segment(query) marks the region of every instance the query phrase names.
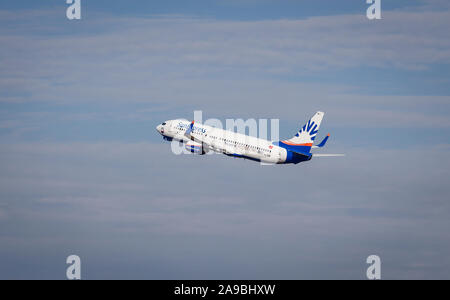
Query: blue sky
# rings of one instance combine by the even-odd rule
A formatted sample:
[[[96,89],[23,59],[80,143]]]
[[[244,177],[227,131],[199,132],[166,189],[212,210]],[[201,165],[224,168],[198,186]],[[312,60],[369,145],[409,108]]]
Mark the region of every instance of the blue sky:
[[[450,38],[449,33],[450,7],[447,0],[382,1],[382,20],[370,21],[365,17],[366,1],[225,1],[82,1],[82,20],[70,21],[65,18],[66,1],[1,1],[0,6],[0,156],[0,278],[65,278],[65,257],[74,253],[82,257],[85,278],[230,279],[365,278],[365,257],[380,253],[385,278],[449,278],[450,262],[445,254],[450,251],[448,189],[450,121]],[[280,137],[290,137],[317,109],[327,112],[319,136],[332,133],[326,152],[348,154],[345,158],[315,160],[296,166],[263,167],[254,163],[217,156],[174,156],[154,128],[159,123],[170,118],[192,118],[194,110],[202,110],[204,118],[280,118]]]

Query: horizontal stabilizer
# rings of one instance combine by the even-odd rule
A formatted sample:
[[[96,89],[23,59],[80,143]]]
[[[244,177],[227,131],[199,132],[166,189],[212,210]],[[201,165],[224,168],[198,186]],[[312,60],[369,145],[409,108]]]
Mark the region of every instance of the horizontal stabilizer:
[[[317,145],[311,147],[314,148],[320,148],[324,146],[325,146],[326,143],[330,135],[331,134],[327,134],[327,136]]]

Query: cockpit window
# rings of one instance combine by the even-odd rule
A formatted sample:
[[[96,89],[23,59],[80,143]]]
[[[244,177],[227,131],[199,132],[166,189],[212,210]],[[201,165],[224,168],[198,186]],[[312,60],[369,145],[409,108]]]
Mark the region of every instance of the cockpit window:
[[[164,122],[160,125],[166,125],[166,123]]]

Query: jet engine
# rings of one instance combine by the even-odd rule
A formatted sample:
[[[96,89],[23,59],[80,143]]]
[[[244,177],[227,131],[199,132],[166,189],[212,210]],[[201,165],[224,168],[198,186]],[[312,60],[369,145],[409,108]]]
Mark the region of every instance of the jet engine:
[[[188,141],[185,146],[186,150],[195,154],[202,155],[203,155],[206,153],[206,149],[204,148],[202,144],[192,141]]]

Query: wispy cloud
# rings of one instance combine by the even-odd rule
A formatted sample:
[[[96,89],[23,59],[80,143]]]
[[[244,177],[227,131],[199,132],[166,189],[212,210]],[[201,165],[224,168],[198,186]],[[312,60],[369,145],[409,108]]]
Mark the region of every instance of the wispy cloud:
[[[100,103],[111,102],[171,103],[175,105],[190,105],[219,115],[228,106],[238,105],[245,109],[253,108],[256,114],[270,110],[277,116],[291,119],[298,118],[281,108],[301,105],[306,110],[317,110],[317,104],[338,116],[340,121],[346,121],[349,113],[341,114],[342,109],[351,109],[359,103],[378,109],[379,113],[365,113],[367,123],[389,126],[426,126],[447,127],[448,123],[440,113],[448,110],[448,96],[414,96],[407,101],[395,95],[368,96],[367,87],[357,86],[348,79],[345,84],[334,84],[317,79],[330,73],[341,74],[346,70],[358,68],[375,68],[404,72],[430,69],[436,65],[447,65],[450,61],[450,41],[448,31],[450,11],[430,11],[423,12],[412,11],[406,12],[396,11],[386,12],[380,22],[368,22],[364,15],[344,15],[325,17],[313,17],[301,20],[231,21],[178,17],[138,18],[110,17],[103,15],[93,16],[73,26],[74,34],[69,34],[67,21],[57,28],[58,34],[37,36],[25,29],[5,27],[0,30],[1,49],[0,98],[2,102]],[[29,12],[26,17],[29,23],[38,27],[43,12]],[[398,103],[425,107],[413,112],[405,112]],[[430,79],[434,84],[443,79],[441,75],[431,73],[434,79],[426,78],[422,82],[425,86]],[[404,88],[396,94],[409,95],[408,89]],[[47,12],[46,20],[51,19],[52,13]],[[315,79],[304,81],[310,75]],[[302,78],[298,80],[284,80],[291,78]],[[377,81],[367,85],[377,86]],[[390,104],[382,107],[381,102]],[[358,122],[362,127],[366,122]]]
[[[2,166],[0,178],[3,217],[0,229],[1,253],[7,253],[19,245],[63,250],[73,244],[64,236],[71,231],[70,239],[85,244],[84,249],[91,255],[98,250],[104,255],[113,255],[108,245],[114,244],[119,234],[146,240],[138,246],[128,245],[126,253],[152,251],[152,258],[172,259],[190,247],[186,239],[219,239],[221,243],[230,244],[246,240],[246,251],[234,250],[211,252],[209,248],[197,248],[190,256],[194,261],[203,256],[245,259],[250,252],[260,258],[266,252],[259,247],[268,247],[279,253],[284,253],[285,259],[278,260],[276,266],[266,265],[268,278],[279,277],[274,269],[283,268],[285,278],[314,276],[308,271],[288,268],[292,261],[302,264],[312,264],[311,270],[329,269],[328,277],[333,278],[342,275],[330,266],[341,260],[346,263],[349,277],[358,277],[361,272],[359,264],[353,265],[351,261],[378,250],[390,264],[390,270],[385,273],[386,278],[423,278],[443,275],[440,270],[447,268],[449,262],[427,254],[440,244],[439,253],[449,249],[448,220],[449,207],[446,196],[449,192],[444,182],[449,175],[446,159],[447,149],[432,148],[433,155],[416,159],[425,152],[423,148],[405,152],[397,150],[379,150],[368,152],[363,149],[347,149],[347,157],[340,160],[316,159],[311,163],[300,166],[275,166],[269,167],[216,155],[212,157],[188,156],[173,156],[168,145],[104,143],[42,144],[3,145],[0,157]],[[185,243],[183,248],[169,250],[154,243],[163,243],[162,237]],[[249,259],[248,274],[254,275],[260,263]],[[426,262],[426,267],[415,265],[413,275],[406,265],[413,263]],[[91,262],[91,277],[102,268]],[[320,262],[323,256],[333,258],[327,266]],[[168,189],[167,180],[176,181],[176,189]],[[15,229],[12,237],[10,229],[15,224],[23,224]],[[420,243],[406,250],[403,246],[412,243]],[[192,268],[191,263],[180,267],[186,271]],[[221,272],[205,271],[213,277]],[[133,261],[145,262],[137,256]],[[231,276],[239,276],[237,268]],[[406,257],[399,249],[409,252]],[[193,273],[186,278],[196,278]],[[41,240],[30,238],[38,235]]]

